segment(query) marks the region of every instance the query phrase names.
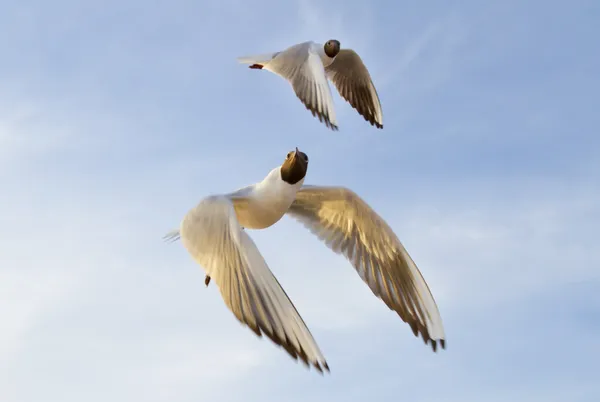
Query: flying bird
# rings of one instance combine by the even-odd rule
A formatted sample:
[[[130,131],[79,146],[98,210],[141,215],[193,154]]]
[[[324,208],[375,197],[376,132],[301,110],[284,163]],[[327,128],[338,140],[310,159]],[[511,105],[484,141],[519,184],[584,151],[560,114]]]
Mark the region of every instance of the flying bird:
[[[411,328],[415,336],[419,336],[436,351],[438,344],[445,349],[445,337],[441,316],[427,284],[414,262],[387,223],[357,195],[349,189],[342,187],[304,185],[308,164],[308,156],[297,148],[288,153],[283,163],[270,171],[262,181],[227,194],[207,196],[186,214],[179,227],[166,235],[164,240],[175,241],[180,239],[191,256],[205,271],[205,283],[208,287],[212,280],[217,286],[225,303],[241,323],[246,325],[258,336],[266,335],[295,359],[315,368],[320,372],[329,371],[329,366],[311,333],[290,299],[270,270],[255,244],[245,229],[265,229],[275,224],[286,214],[298,220],[335,252],[343,254],[375,295],[400,316]]]
[[[249,64],[251,69],[264,69],[272,72],[286,79],[291,85],[297,96],[311,113],[332,130],[338,130],[333,101],[328,79],[332,81],[341,96],[368,122],[379,129],[383,129],[383,113],[377,92],[367,68],[358,54],[351,49],[342,49],[339,40],[332,39],[327,41],[324,45],[309,41],[292,46],[282,51],[242,57],[237,58],[240,63]]]

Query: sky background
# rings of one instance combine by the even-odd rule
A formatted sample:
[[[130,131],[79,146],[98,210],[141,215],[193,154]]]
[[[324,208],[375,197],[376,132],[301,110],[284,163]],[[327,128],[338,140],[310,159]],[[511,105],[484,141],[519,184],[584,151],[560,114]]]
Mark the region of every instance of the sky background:
[[[161,1],[0,0],[0,399],[4,402],[186,401],[276,402],[317,401],[583,402],[600,400],[598,369],[600,353],[600,249],[596,244],[600,217],[600,53],[598,48],[600,5],[597,1],[449,1],[255,0]],[[422,271],[439,305],[447,335],[447,350],[434,354],[365,286],[345,258],[332,253],[305,229],[287,216],[270,229],[250,233],[270,266],[306,322],[332,368],[324,377],[305,369],[267,339],[258,339],[226,309],[216,287],[204,288],[204,274],[179,243],[165,244],[161,240],[204,195],[230,191],[260,180],[297,145],[311,157],[306,184],[343,185],[353,189],[389,222]],[[383,105],[384,130],[373,129],[333,91],[341,131],[332,133],[307,112],[281,78],[236,63],[236,56],[280,50],[308,39],[323,42],[332,37],[358,52],[370,70]]]

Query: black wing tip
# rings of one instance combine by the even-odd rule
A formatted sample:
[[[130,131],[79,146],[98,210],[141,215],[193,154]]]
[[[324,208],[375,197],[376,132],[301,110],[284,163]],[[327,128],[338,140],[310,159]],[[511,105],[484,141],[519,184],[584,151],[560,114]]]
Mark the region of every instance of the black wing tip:
[[[298,361],[298,357],[300,358],[299,360],[304,364],[306,368],[310,370],[311,366],[321,375],[324,375],[325,372],[330,373],[330,369],[328,363],[324,360],[315,360],[309,361],[309,360],[304,352],[300,355],[295,356],[290,354],[294,360]]]
[[[352,104],[348,99],[344,97],[344,98],[350,104],[352,108],[356,110],[360,116],[362,116],[364,120],[371,124],[373,126],[379,129],[383,129],[383,124],[377,121],[374,114],[373,114],[369,111],[363,110],[357,105],[356,104]]]
[[[308,103],[304,102],[301,98],[301,100],[307,110],[322,123],[333,131],[339,131],[339,127],[335,124],[331,122],[329,116],[324,113],[317,111],[311,107]]]
[[[441,349],[446,350],[446,340],[442,338],[443,339],[434,339],[430,337],[428,332],[426,328],[420,326],[415,322],[408,322],[415,337],[419,337],[419,333],[425,344],[430,344],[433,351],[437,353],[438,347],[438,341]]]
[[[316,361],[312,361],[311,364],[317,371],[320,375],[324,375],[326,373],[324,372],[330,373],[330,369],[326,361],[320,361],[322,362]]]
[[[300,362],[310,371],[311,367],[315,369],[320,375],[324,375],[325,372],[330,373],[330,369],[328,363],[324,360],[309,360],[305,353],[298,354],[295,350],[294,354],[290,353],[290,351],[286,349],[289,355],[296,363]]]
[[[431,344],[432,349],[434,353],[437,353],[438,349],[438,341],[442,350],[445,350],[446,348],[446,343],[445,339],[439,339],[437,340],[429,339],[429,343]]]
[[[326,370],[329,374],[330,370],[328,363],[324,360],[321,361],[317,360],[311,361],[304,350],[301,348],[297,350],[286,336],[285,339],[280,339],[276,334],[265,331],[265,329],[258,326],[254,326],[246,324],[259,338],[262,338],[263,333],[274,342],[274,344],[284,349],[293,360],[297,362],[299,361],[303,363],[309,370],[312,365],[322,376]]]
[[[367,122],[371,123],[370,124],[378,129],[383,129],[383,124],[380,123],[372,118],[368,118],[364,116],[363,116]]]
[[[432,349],[434,353],[437,353],[438,349],[438,342],[441,349],[445,350],[446,348],[446,343],[445,339],[432,339],[426,331],[421,331],[421,336],[425,344],[430,344]]]
[[[324,116],[318,113],[314,113],[313,111],[313,115],[318,118],[320,122],[321,122],[327,127],[333,131],[339,131],[339,127],[335,124],[331,122],[327,116]]]

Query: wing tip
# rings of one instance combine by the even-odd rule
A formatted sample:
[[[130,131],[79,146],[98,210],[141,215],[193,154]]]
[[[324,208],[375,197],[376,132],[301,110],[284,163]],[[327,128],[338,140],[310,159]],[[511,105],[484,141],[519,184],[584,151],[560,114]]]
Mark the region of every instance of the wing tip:
[[[299,357],[301,362],[310,370],[312,366],[319,374],[324,375],[325,372],[330,373],[330,368],[326,360],[322,357],[314,359],[309,360],[304,351],[302,354],[298,354],[298,356],[292,356],[294,360],[298,361],[297,357]]]
[[[315,368],[317,372],[321,375],[325,375],[325,372],[330,373],[330,369],[328,363],[324,360],[315,360],[310,363],[311,366]],[[309,367],[307,363],[307,365],[310,370],[310,365]]]
[[[284,349],[291,358],[296,362],[300,361],[310,370],[311,366],[323,376],[324,371],[329,373],[330,369],[328,364],[322,356],[310,358],[302,347],[298,348],[293,346],[292,342],[285,335],[284,338],[279,338],[273,331],[267,331],[259,326],[254,327],[245,323],[259,338],[264,334],[274,342],[274,344]]]
[[[446,348],[446,340],[444,339],[439,339],[435,340],[430,338],[429,341],[429,342],[434,353],[437,353],[438,349],[438,342],[441,349],[441,350],[445,350]]]
[[[426,331],[419,331],[423,340],[426,345],[429,344],[431,347],[434,353],[437,353],[438,349],[438,343],[442,350],[446,350],[446,340],[443,338],[437,338],[435,339],[430,337],[428,332]]]
[[[383,123],[379,120],[375,118],[368,116],[364,116],[363,114],[363,118],[373,126],[378,129],[383,129]]]
[[[421,326],[415,321],[406,321],[400,316],[402,320],[408,323],[415,337],[419,337],[419,334],[427,346],[428,343],[436,354],[438,350],[438,343],[442,350],[446,350],[446,342],[445,338],[433,338],[429,335],[429,331],[425,327]]]
[[[314,109],[308,104],[306,102],[302,101],[306,109],[311,112],[311,114],[319,120],[319,122],[323,123],[325,126],[333,131],[339,131],[339,127],[336,120],[332,120],[328,115],[322,112],[318,111]]]
[[[286,346],[278,345],[283,347],[288,353],[291,358],[297,362],[301,362],[309,371],[313,367],[320,375],[324,375],[325,372],[330,373],[330,368],[327,362],[324,358],[310,359],[306,356],[306,354],[302,349],[301,351],[295,350],[288,350]]]

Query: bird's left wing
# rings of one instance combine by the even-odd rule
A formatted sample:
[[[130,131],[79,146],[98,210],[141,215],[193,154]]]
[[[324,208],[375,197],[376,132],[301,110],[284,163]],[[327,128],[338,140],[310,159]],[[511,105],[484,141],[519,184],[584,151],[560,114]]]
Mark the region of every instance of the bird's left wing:
[[[302,223],[314,234],[318,236],[330,249],[345,256],[351,263],[376,296],[383,300],[388,307],[396,312],[411,328],[416,337],[419,333],[425,342],[430,344],[435,352],[438,342],[445,349],[445,336],[441,317],[435,301],[425,280],[410,256],[387,223],[357,195],[349,189],[338,187],[304,186],[298,192],[295,200],[287,213]]]

